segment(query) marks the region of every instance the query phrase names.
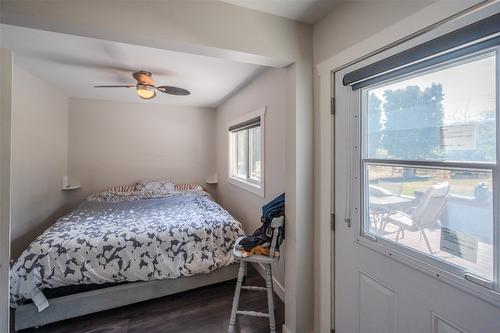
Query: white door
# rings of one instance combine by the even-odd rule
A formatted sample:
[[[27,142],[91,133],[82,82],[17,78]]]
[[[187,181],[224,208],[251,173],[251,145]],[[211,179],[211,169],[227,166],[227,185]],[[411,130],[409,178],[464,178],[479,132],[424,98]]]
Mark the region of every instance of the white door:
[[[377,66],[366,67],[409,49],[500,12],[499,7],[495,6],[447,23],[429,32],[334,73],[336,107],[335,124],[335,212],[336,216],[335,241],[335,333],[500,333],[500,226],[498,210],[500,205],[500,122],[499,107],[500,47],[498,33],[483,37],[440,58],[427,58],[374,74]],[[373,71],[363,79],[361,68]],[[409,58],[418,52],[411,50]],[[356,77],[354,84],[348,80]],[[390,58],[395,62],[402,59]]]

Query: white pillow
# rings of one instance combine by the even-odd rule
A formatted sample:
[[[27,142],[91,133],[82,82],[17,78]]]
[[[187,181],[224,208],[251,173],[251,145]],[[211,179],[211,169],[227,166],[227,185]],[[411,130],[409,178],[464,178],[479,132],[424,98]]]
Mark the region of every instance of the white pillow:
[[[137,184],[135,188],[136,191],[159,191],[174,192],[175,190],[175,185],[172,181],[168,180],[142,180],[137,183]]]

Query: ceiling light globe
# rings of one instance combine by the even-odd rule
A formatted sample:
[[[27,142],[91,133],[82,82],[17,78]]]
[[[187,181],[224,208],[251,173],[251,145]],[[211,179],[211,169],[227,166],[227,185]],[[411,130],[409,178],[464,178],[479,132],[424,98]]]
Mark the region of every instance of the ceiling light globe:
[[[156,96],[155,89],[153,86],[145,84],[137,84],[137,93],[140,98],[145,99],[151,99],[155,97]]]

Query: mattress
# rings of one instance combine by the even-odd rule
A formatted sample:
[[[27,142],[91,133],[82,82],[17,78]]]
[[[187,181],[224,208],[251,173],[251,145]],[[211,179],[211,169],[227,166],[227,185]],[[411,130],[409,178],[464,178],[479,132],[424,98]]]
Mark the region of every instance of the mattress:
[[[43,290],[72,285],[113,283],[169,279],[207,273],[230,264],[234,261],[232,250],[236,239],[244,234],[241,224],[219,205],[213,201],[207,193],[202,191],[189,191],[191,192],[109,194],[91,197],[77,209],[62,217],[34,241],[22,254],[11,269],[11,304],[13,308],[31,298],[40,311],[47,307],[48,303],[43,294]]]

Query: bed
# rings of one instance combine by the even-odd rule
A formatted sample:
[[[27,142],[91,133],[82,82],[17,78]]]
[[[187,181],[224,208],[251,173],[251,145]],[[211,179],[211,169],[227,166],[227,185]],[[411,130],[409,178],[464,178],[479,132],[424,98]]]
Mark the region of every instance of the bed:
[[[232,248],[236,239],[244,234],[241,224],[219,205],[212,200],[209,194],[198,188],[193,189],[173,190],[143,188],[139,191],[105,191],[91,196],[76,209],[61,218],[34,241],[22,254],[11,269],[11,304],[16,310],[16,330],[39,325],[166,295],[235,278],[236,272]],[[47,299],[44,292],[74,285],[112,285],[107,287],[65,296]]]

